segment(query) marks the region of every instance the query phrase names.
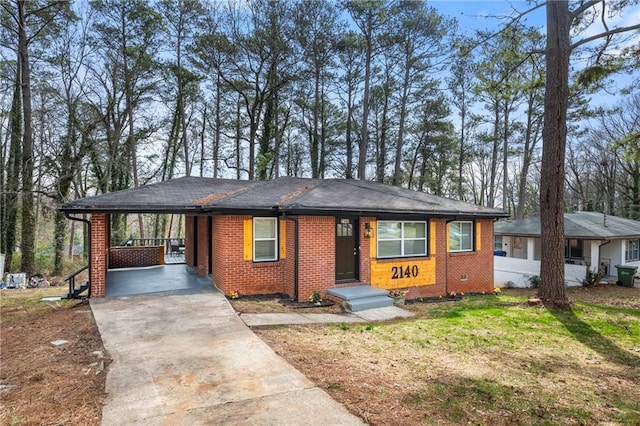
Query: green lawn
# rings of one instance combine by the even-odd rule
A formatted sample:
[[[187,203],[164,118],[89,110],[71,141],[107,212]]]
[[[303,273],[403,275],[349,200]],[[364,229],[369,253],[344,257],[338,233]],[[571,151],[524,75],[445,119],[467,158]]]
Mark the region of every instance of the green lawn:
[[[553,310],[527,306],[525,296],[505,294],[498,296],[466,296],[462,301],[441,303],[416,303],[406,307],[416,313],[415,319],[385,324],[314,327],[290,327],[283,330],[260,330],[266,340],[297,367],[314,380],[323,384],[334,397],[373,424],[387,424],[396,418],[383,410],[374,413],[373,406],[393,403],[394,411],[401,414],[401,424],[629,424],[640,425],[640,311],[637,307],[639,290],[612,288],[614,295],[593,298],[591,293],[578,293],[584,301],[575,301],[571,310]],[[333,361],[319,374],[313,367],[328,359]],[[348,370],[358,383],[349,383]],[[363,389],[365,393],[359,398],[352,396]]]

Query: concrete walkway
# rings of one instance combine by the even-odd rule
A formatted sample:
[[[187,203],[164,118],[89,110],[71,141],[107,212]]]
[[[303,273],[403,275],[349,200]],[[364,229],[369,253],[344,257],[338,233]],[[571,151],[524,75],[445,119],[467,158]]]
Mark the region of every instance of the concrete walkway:
[[[277,355],[244,324],[221,293],[216,292],[196,293],[93,299],[91,305],[104,344],[112,359],[108,369],[106,388],[108,395],[103,412],[102,425],[205,425],[218,424],[251,425],[362,425],[362,420],[354,416]]]

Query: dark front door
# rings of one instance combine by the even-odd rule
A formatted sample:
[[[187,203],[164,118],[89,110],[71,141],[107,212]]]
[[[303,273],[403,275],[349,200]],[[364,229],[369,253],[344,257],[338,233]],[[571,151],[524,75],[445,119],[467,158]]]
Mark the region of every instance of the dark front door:
[[[335,241],[336,251],[336,281],[345,280],[358,279],[358,223],[357,219],[349,218],[336,218],[336,237]]]

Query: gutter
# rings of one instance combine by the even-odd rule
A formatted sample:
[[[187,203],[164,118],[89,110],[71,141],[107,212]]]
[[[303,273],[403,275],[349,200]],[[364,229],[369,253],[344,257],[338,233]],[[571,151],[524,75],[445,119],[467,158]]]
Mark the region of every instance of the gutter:
[[[447,231],[448,224],[452,222],[460,219],[456,217],[451,217],[453,218],[447,219],[445,221],[445,247],[443,250],[445,262],[445,296],[449,294],[448,289],[448,264],[449,254],[446,249]],[[475,240],[475,236],[474,234],[474,238]]]

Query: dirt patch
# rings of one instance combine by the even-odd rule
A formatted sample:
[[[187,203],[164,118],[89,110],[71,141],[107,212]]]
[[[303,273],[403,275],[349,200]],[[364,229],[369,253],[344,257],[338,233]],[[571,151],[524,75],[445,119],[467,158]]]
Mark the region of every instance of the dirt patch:
[[[0,423],[15,425],[99,425],[105,393],[106,368],[108,360],[88,302],[84,301],[39,302],[40,297],[64,294],[64,289],[27,289],[23,290],[3,290],[0,295],[2,299],[1,312],[2,321],[0,325],[2,356],[0,367]],[[68,343],[55,347],[50,342],[65,339]]]
[[[228,299],[235,311],[239,313],[289,313],[293,312],[300,313],[334,313],[338,314],[343,312],[341,305],[327,299],[323,300],[318,303],[313,303],[305,301],[301,302],[293,301],[289,296],[282,294],[277,294],[273,295],[256,295],[242,296],[236,299]]]

